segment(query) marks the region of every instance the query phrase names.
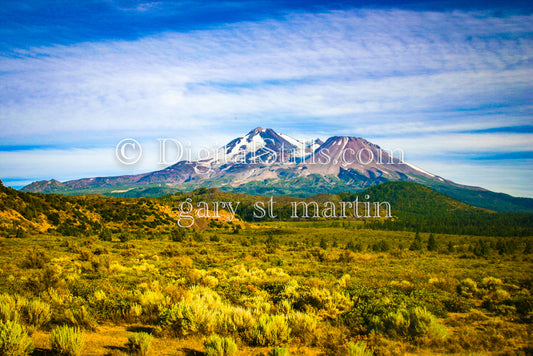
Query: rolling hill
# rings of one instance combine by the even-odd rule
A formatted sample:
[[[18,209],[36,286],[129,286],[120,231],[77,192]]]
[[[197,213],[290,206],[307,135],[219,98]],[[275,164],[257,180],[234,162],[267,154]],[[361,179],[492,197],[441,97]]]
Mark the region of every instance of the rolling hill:
[[[327,203],[338,206],[343,202],[354,202],[357,198],[362,212],[364,207],[362,201],[377,202],[389,202],[393,218],[384,218],[385,214],[378,218],[373,215],[366,218],[361,214],[359,218],[349,211],[343,220],[363,222],[365,228],[495,236],[520,236],[533,235],[533,214],[498,213],[466,204],[417,183],[403,182],[387,182],[369,188],[359,193],[321,194],[305,198],[283,196],[273,198],[221,191],[216,188],[200,188],[190,192],[167,195],[157,198],[121,198],[98,195],[67,196],[57,194],[25,193],[0,185],[0,227],[4,236],[19,237],[29,232],[68,235],[101,235],[104,231],[133,234],[139,236],[169,234],[178,227],[182,203],[190,199],[196,212],[198,202],[204,202],[211,206],[216,202],[234,202],[235,218],[230,222],[230,211],[221,204],[219,217],[209,216],[195,219],[192,229],[229,229],[238,225],[246,229],[246,222],[269,220],[305,220],[300,212],[297,219],[293,218],[293,202],[316,202],[320,208]],[[257,202],[261,202],[266,208],[270,199],[275,201],[275,219],[267,215],[260,219],[255,216]],[[309,216],[313,219],[314,211],[311,207]],[[327,220],[320,214],[318,220]],[[336,216],[341,217],[337,210]]]

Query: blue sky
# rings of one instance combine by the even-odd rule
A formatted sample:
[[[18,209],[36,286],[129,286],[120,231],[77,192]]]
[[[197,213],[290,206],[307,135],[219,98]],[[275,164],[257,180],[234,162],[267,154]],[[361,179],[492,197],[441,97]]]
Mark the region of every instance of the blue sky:
[[[163,168],[158,162],[157,138],[173,138],[186,143],[194,153],[201,145],[219,146],[259,125],[299,138],[327,137],[335,135],[361,136],[387,149],[403,149],[406,160],[431,172],[460,183],[479,186],[519,196],[533,197],[530,180],[533,175],[533,6],[521,1],[474,2],[444,1],[132,1],[96,0],[92,1],[3,1],[0,12],[0,178],[6,185],[21,186],[35,180],[55,178],[61,180],[142,172]],[[141,141],[145,154],[137,166],[122,166],[114,158],[114,145],[127,136]]]

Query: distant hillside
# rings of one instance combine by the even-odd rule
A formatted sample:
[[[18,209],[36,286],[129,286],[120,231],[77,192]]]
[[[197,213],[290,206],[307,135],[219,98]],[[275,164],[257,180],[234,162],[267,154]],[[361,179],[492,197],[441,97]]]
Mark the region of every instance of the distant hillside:
[[[229,210],[220,205],[220,218],[196,218],[193,229],[219,228],[233,228],[236,224],[243,225],[242,220],[250,222],[268,220],[268,216],[261,219],[254,218],[255,202],[261,202],[266,208],[270,197],[227,192],[214,188],[199,188],[192,192],[180,192],[156,198],[120,198],[95,195],[66,196],[57,194],[25,193],[0,185],[0,235],[15,237],[30,232],[43,232],[77,236],[98,235],[104,231],[133,234],[140,236],[166,234],[177,228],[180,204],[189,198],[195,207],[198,202],[233,202],[236,214],[234,223],[228,223]],[[471,206],[419,184],[406,182],[387,182],[356,193],[321,194],[305,198],[283,196],[275,197],[275,220],[293,220],[291,203],[296,201],[317,202],[321,208],[327,201],[339,206],[341,201],[353,201],[357,198],[361,202],[367,194],[369,202],[390,202],[393,219],[382,218],[360,218],[367,228],[495,236],[516,236],[533,235],[533,214],[503,214]],[[348,220],[354,220],[354,213],[347,213]]]
[[[496,236],[528,236],[533,234],[533,214],[513,213],[499,213],[489,210],[472,206],[441,193],[419,184],[406,182],[387,182],[367,189],[364,193],[371,196],[372,200],[387,201],[392,205],[394,214],[399,219],[386,221],[372,222],[373,227],[394,230],[403,230],[460,234]],[[343,200],[350,200],[354,194],[340,194]]]
[[[498,193],[482,189],[476,189],[446,184],[440,184],[438,183],[428,184],[429,187],[449,196],[456,199],[471,205],[480,207],[496,211],[503,212],[533,213],[533,199],[529,198],[514,197],[510,195],[502,193]]]
[[[108,197],[99,195],[67,196],[56,194],[32,193],[25,193],[3,186],[0,181],[0,236],[15,237],[21,237],[28,233],[57,233],[63,235],[79,236],[98,235],[104,231],[143,235],[151,235],[165,233],[169,233],[177,227],[178,212],[177,201],[168,200],[164,201],[150,198],[131,199]],[[192,228],[205,229],[211,221],[216,221],[216,225],[221,227],[228,226],[226,219],[227,212],[222,211],[220,219],[197,218]]]
[[[389,202],[392,210],[393,219],[360,219],[365,221],[365,226],[370,228],[456,234],[498,236],[528,236],[533,235],[533,214],[501,213],[469,205],[420,184],[407,182],[386,182],[357,193],[349,192],[334,194],[321,194],[305,198],[300,198],[281,196],[275,198],[278,218],[289,220],[292,212],[290,202],[304,200],[308,202],[317,201],[321,207],[325,201],[331,201],[338,205],[338,201],[353,201],[357,198],[362,202],[367,194],[370,202]],[[190,193],[183,193],[167,198],[181,200],[190,198],[194,201],[199,199],[208,201],[217,200],[237,200],[241,202],[238,211],[239,216],[247,221],[254,221],[253,214],[253,203],[259,200],[267,202],[268,197],[225,192],[215,188],[207,189],[203,188]]]

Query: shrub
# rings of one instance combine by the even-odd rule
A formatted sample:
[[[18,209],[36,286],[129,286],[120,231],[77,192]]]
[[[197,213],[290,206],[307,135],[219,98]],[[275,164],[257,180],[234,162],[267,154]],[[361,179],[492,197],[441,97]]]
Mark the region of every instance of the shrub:
[[[384,240],[380,240],[379,242],[372,245],[372,250],[375,252],[386,252],[390,250],[390,245],[388,241]]]
[[[133,333],[128,336],[128,348],[131,353],[136,354],[142,356],[146,356],[151,346],[153,336],[145,332],[140,332],[138,333]]]
[[[22,267],[27,268],[31,268],[42,269],[50,262],[50,258],[47,253],[43,250],[38,248],[33,248],[32,250],[27,252],[25,259],[22,262]]]
[[[118,238],[122,243],[126,242],[130,240],[130,236],[126,233],[122,233],[120,234],[119,234]]]
[[[109,229],[105,228],[103,228],[100,232],[98,236],[101,241],[112,241],[112,235]]]
[[[220,323],[223,325],[226,332],[243,334],[253,329],[256,321],[250,310],[239,307],[225,307],[221,309],[221,317]]]
[[[138,302],[142,308],[143,314],[150,318],[156,318],[159,313],[160,308],[161,308],[168,304],[169,299],[162,293],[157,291],[147,290],[138,296]]]
[[[214,332],[217,327],[221,315],[212,311],[222,309],[222,304],[220,296],[209,288],[193,286],[179,303],[163,309],[159,314],[159,324],[165,327],[170,327],[176,334],[181,335],[200,333],[209,334]]]
[[[63,316],[61,320],[69,325],[77,327],[82,327],[86,329],[93,330],[95,329],[96,323],[92,316],[87,310],[85,306],[78,307],[80,308],[75,307],[64,310]]]
[[[467,279],[462,280],[458,286],[457,287],[457,291],[459,295],[466,297],[471,298],[478,294],[479,291],[477,287],[477,283],[471,279],[469,278],[465,278]]]
[[[448,332],[446,328],[441,324],[437,323],[435,316],[428,311],[424,308],[420,307],[416,307],[410,310],[410,329],[411,335],[415,336],[419,336],[426,335],[434,339],[444,339],[448,336]]]
[[[459,312],[461,313],[470,311],[475,305],[469,300],[457,295],[455,293],[446,298],[443,298],[442,302],[448,312]]]
[[[52,351],[59,355],[68,356],[81,356],[85,341],[84,336],[81,330],[77,327],[72,328],[68,326],[65,325],[54,328],[50,334],[50,342]]]
[[[35,299],[25,305],[23,309],[23,317],[26,323],[38,329],[42,326],[46,325],[51,319],[51,310],[50,305],[38,299]]]
[[[237,346],[234,340],[230,337],[221,337],[215,334],[210,336],[204,340],[204,345],[206,349],[206,356],[218,356],[233,355],[237,350]]]
[[[269,351],[268,356],[290,356],[290,354],[287,348],[276,346]]]
[[[351,308],[353,304],[349,297],[335,290],[331,291],[325,288],[311,288],[310,290],[302,292],[298,299],[294,304],[295,309],[300,310],[314,310],[321,318],[328,319],[336,319],[338,315]]]
[[[281,315],[274,315],[262,314],[257,321],[256,324],[250,334],[250,340],[252,344],[262,346],[274,346],[288,341],[290,336],[290,329],[285,317]]]
[[[494,291],[503,285],[503,281],[500,279],[492,277],[486,277],[484,278],[483,278],[480,284],[482,288],[486,289],[490,291]]]
[[[33,349],[33,343],[31,339],[23,329],[22,326],[15,322],[11,321],[5,321],[7,322],[0,321],[0,356],[21,356],[29,354]]]
[[[6,322],[9,321],[19,322],[19,313],[17,309],[17,302],[13,296],[6,294],[0,294],[0,321]]]
[[[388,333],[394,336],[406,336],[409,332],[409,328],[411,323],[410,318],[409,312],[405,309],[399,309],[393,312],[388,313],[384,319],[384,325]]]
[[[351,251],[354,252],[361,252],[362,250],[362,245],[359,243],[354,242],[356,241],[349,241],[346,246],[346,249]]]
[[[202,233],[198,231],[194,231],[193,236],[193,240],[197,242],[204,242],[205,240],[205,238]]]
[[[509,300],[504,302],[507,304],[515,307],[517,312],[524,322],[531,323],[533,318],[533,297],[528,294],[519,294],[514,296]]]
[[[318,317],[312,314],[308,314],[299,312],[291,312],[287,317],[288,324],[291,330],[292,335],[301,339],[302,340],[309,340],[315,338],[315,333],[318,323]]]
[[[135,320],[136,319],[137,319],[142,315],[143,311],[143,310],[142,306],[136,303],[133,303],[130,307],[128,313],[128,317]]]
[[[170,236],[171,241],[178,242],[182,242],[185,240],[186,236],[186,232],[184,228],[175,228],[171,231]]]
[[[365,341],[358,341],[355,343],[351,342],[348,344],[348,348],[346,354],[346,356],[371,356],[373,355],[373,351],[367,349],[367,345]]]
[[[485,257],[490,255],[490,247],[489,242],[485,240],[479,239],[475,244],[472,251],[476,256],[481,257]]]
[[[508,302],[511,298],[510,293],[502,289],[497,289],[483,297],[483,301],[482,306],[487,309],[491,311],[496,311],[502,314],[505,314],[516,311],[516,308],[513,306],[509,306]],[[505,306],[501,304],[505,302]]]
[[[416,307],[411,309],[409,314],[410,320],[410,324],[408,321],[408,325],[410,325],[410,330],[412,335],[419,335],[428,334],[431,324],[435,322],[435,318],[427,309],[420,307]]]

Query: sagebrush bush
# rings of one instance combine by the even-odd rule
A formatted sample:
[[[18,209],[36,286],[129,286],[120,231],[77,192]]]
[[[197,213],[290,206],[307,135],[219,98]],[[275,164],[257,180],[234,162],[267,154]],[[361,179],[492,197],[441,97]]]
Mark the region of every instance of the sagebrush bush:
[[[298,338],[303,341],[309,342],[315,339],[316,330],[318,325],[318,318],[316,315],[299,312],[292,312],[287,315],[288,324],[291,330],[291,335]]]
[[[278,346],[276,346],[270,350],[268,354],[268,356],[290,356],[290,353],[287,348],[282,347]]]
[[[51,319],[51,308],[49,304],[42,301],[38,299],[35,299],[25,305],[22,312],[24,320],[27,324],[37,329],[47,324]]]
[[[224,306],[220,311],[220,318],[219,323],[222,328],[225,332],[243,334],[253,328],[255,324],[256,320],[252,312],[248,309],[240,307]]]
[[[20,324],[12,321],[0,321],[0,356],[19,356],[28,355],[33,349],[33,342]]]
[[[353,304],[350,298],[339,292],[334,290],[333,291],[323,288],[312,288],[299,294],[299,298],[295,301],[294,306],[295,309],[304,311],[309,310],[313,311],[322,318],[327,319],[336,319],[337,316],[350,309]]]
[[[384,325],[386,329],[387,333],[393,336],[407,336],[409,333],[410,323],[411,325],[410,317],[410,313],[405,309],[398,309],[398,310],[388,313],[384,319]]]
[[[134,320],[138,319],[142,314],[143,313],[143,309],[142,306],[136,303],[133,303],[129,308],[128,313],[128,317]]]
[[[373,355],[373,351],[368,349],[365,341],[358,341],[355,343],[351,342],[348,344],[347,351],[345,355],[348,356],[371,356]]]
[[[85,329],[92,330],[96,329],[96,322],[90,313],[85,306],[79,307],[74,307],[66,309],[63,312],[62,318],[58,320],[72,326],[77,327],[81,327]]]
[[[55,354],[65,356],[81,356],[85,342],[85,338],[83,332],[77,327],[71,327],[65,325],[59,326],[53,329],[50,334],[50,342],[52,350]]]
[[[254,327],[249,334],[249,340],[253,345],[266,346],[274,346],[279,345],[288,341],[290,337],[290,328],[285,317],[281,315],[274,315],[262,314],[257,321]]]
[[[448,334],[447,329],[436,321],[436,317],[424,307],[416,307],[407,308],[399,308],[383,315],[375,314],[370,317],[368,321],[369,330],[379,333],[384,332],[393,337],[401,338],[426,336],[435,339],[442,339],[446,338]]]
[[[34,248],[26,253],[25,259],[22,262],[21,266],[25,268],[32,268],[41,269],[48,265],[50,261],[50,257],[48,256],[47,252],[39,248]]]
[[[469,298],[471,298],[475,296],[479,293],[478,287],[476,282],[469,278],[465,278],[467,279],[462,280],[457,287],[457,292],[462,296]]]
[[[505,290],[497,288],[489,293],[483,297],[483,301],[482,306],[488,310],[497,312],[501,314],[510,314],[516,312],[516,307],[512,305],[508,305],[511,298],[510,293]]]
[[[189,303],[182,301],[181,302],[163,310],[159,315],[159,323],[163,326],[167,326],[177,334],[180,335],[185,335],[199,333],[209,334],[215,331],[217,324],[217,314],[205,304],[201,302]]]
[[[128,335],[128,348],[131,354],[135,354],[140,356],[144,356],[148,355],[152,342],[152,335],[145,332],[140,332],[136,333]]]
[[[183,335],[201,333],[208,335],[213,333],[217,330],[225,328],[221,324],[221,311],[224,307],[224,303],[222,303],[220,296],[209,288],[201,286],[192,286],[178,303],[165,308],[159,313],[158,323],[162,326],[168,328],[178,335]]]
[[[414,307],[416,308],[411,309],[409,314],[410,320],[411,318],[410,325],[410,330],[412,335],[421,335],[426,334],[429,332],[431,324],[435,323],[435,317],[428,311],[424,308],[418,307]]]
[[[0,321],[6,322],[9,321],[13,321],[19,323],[20,315],[17,309],[17,300],[13,296],[6,294],[0,294]]]
[[[234,340],[230,337],[222,337],[218,335],[214,334],[204,340],[204,346],[206,349],[206,356],[221,356],[232,355],[236,353],[238,348]]]
[[[486,277],[484,278],[483,278],[480,284],[481,287],[490,291],[494,291],[499,288],[503,285],[503,281],[500,279],[492,277]]]
[[[426,335],[432,338],[439,339],[443,339],[448,336],[448,332],[446,328],[441,324],[437,323],[435,316],[425,309],[427,308],[416,307],[411,309],[409,314],[410,320],[410,329],[411,335],[415,336],[419,336]]]
[[[22,323],[31,328],[32,331],[45,325],[51,320],[51,309],[50,305],[37,298],[31,301],[19,295],[14,295],[2,294],[0,297],[0,321],[13,321],[17,323]]]
[[[157,318],[160,311],[163,307],[169,304],[170,298],[166,296],[162,293],[158,291],[147,290],[138,296],[138,302],[142,308],[142,313],[148,318]]]

